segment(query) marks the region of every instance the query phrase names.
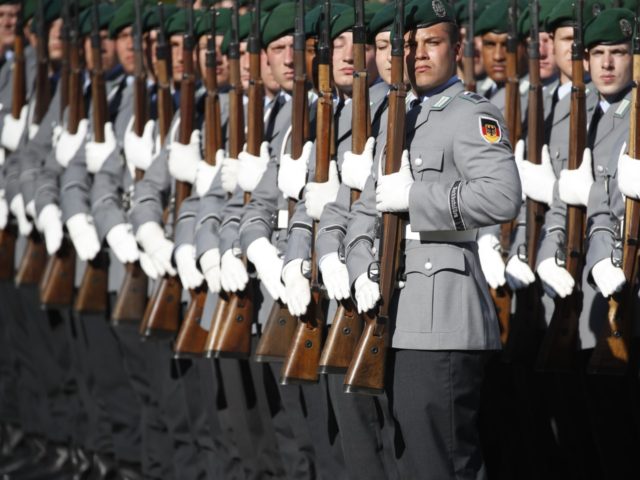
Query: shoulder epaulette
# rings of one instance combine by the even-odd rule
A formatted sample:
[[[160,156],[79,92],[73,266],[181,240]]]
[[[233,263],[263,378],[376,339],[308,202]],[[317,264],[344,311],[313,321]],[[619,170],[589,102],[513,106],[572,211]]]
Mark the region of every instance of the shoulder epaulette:
[[[464,91],[459,97],[476,104],[484,102],[488,101],[485,97],[474,92],[466,91]]]
[[[442,110],[449,104],[453,97],[443,95],[431,106],[431,110]]]
[[[620,103],[614,114],[615,117],[619,117],[619,118],[623,117],[629,106],[631,102],[627,99],[625,97]]]

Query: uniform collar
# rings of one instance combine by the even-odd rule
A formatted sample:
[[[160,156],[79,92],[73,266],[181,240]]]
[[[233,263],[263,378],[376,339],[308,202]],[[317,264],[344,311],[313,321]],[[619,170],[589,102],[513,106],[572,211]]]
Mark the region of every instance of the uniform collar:
[[[458,75],[453,75],[448,81],[441,85],[435,88],[416,98],[422,103],[427,100],[431,97],[440,93],[447,89],[453,85],[460,82]]]

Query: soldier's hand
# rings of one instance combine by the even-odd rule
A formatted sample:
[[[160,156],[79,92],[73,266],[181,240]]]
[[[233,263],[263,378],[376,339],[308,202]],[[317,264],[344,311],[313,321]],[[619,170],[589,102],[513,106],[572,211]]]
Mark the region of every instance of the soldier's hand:
[[[500,244],[498,239],[493,234],[484,234],[477,240],[479,257],[482,270],[488,283],[491,288],[495,289],[506,284],[505,273],[505,265],[499,249]]]
[[[88,119],[82,119],[78,124],[77,132],[74,134],[70,134],[66,129],[61,133],[55,149],[55,154],[57,162],[62,166],[66,168],[73,157],[75,156],[85,140],[87,135],[88,125]]]
[[[10,204],[10,210],[14,215],[18,221],[18,225],[19,231],[21,235],[26,236],[30,234],[32,230],[33,226],[29,220],[26,215],[25,207],[23,199],[22,194],[18,193],[12,200]]]
[[[543,145],[541,155],[541,165],[534,164],[524,158],[524,140],[519,140],[516,145],[515,152],[515,159],[521,181],[523,194],[532,200],[550,205],[553,200],[553,194],[556,178],[551,163],[548,146]]]
[[[595,283],[604,297],[608,297],[615,293],[620,291],[626,282],[625,274],[621,268],[613,265],[610,258],[605,258],[594,265],[591,271],[592,276]]]
[[[620,191],[625,197],[635,199],[640,199],[640,162],[626,154],[623,154],[619,157],[617,171],[618,186]]]
[[[402,161],[400,169],[397,173],[386,175],[380,175],[377,182],[376,191],[376,209],[380,212],[404,212],[408,210],[410,190],[414,182],[409,161],[408,151],[404,150],[402,157]]]
[[[157,222],[149,221],[140,226],[136,234],[136,238],[144,250],[152,260],[157,271],[160,276],[167,274],[174,276],[176,273],[171,261],[174,245],[172,241],[167,239],[161,226]]]
[[[72,242],[76,250],[79,259],[83,261],[89,261],[96,257],[100,249],[100,242],[91,216],[84,213],[78,213],[69,218],[66,222],[66,225]]]
[[[558,187],[560,199],[567,204],[578,206],[587,206],[590,189],[594,182],[592,167],[592,161],[591,150],[587,147],[584,151],[582,162],[579,168],[574,170],[561,170],[558,182]]]
[[[170,173],[176,180],[193,184],[196,179],[198,165],[202,158],[200,147],[200,130],[194,130],[191,135],[189,144],[185,145],[175,141],[171,143],[168,164]]]
[[[354,285],[355,287],[355,297],[359,313],[366,312],[374,308],[380,298],[380,289],[378,283],[370,280],[367,273],[362,273],[356,280]]]
[[[322,276],[323,283],[327,291],[328,297],[339,301],[350,297],[349,277],[346,265],[341,261],[337,252],[333,252],[325,255],[320,259],[319,266]]]
[[[59,249],[61,245],[63,237],[63,227],[61,219],[61,209],[56,205],[52,203],[47,205],[43,208],[38,216],[38,223],[41,227],[45,238],[45,243],[48,255],[54,255]]]
[[[200,161],[197,168],[195,186],[195,190],[198,196],[202,197],[208,192],[214,179],[221,167],[221,165],[224,159],[224,151],[219,149],[216,153],[216,166],[210,165],[204,161]]]
[[[311,299],[310,286],[309,280],[302,269],[309,269],[307,262],[302,259],[294,259],[287,263],[282,270],[282,276],[286,291],[287,305],[289,312],[294,316],[300,316],[305,314]]]
[[[104,142],[100,143],[92,141],[87,142],[85,146],[85,150],[87,170],[91,173],[95,174],[99,171],[104,163],[117,148],[117,144],[113,128],[113,124],[110,121],[104,124]]]
[[[24,132],[26,127],[28,108],[26,104],[21,109],[19,118],[16,119],[10,114],[5,115],[4,120],[4,124],[0,138],[0,142],[4,148],[6,148],[11,151],[15,151]]]
[[[252,242],[247,249],[247,257],[255,266],[258,277],[262,282],[264,286],[274,300],[282,299],[284,302],[285,294],[285,288],[281,280],[281,273],[283,265],[283,260],[279,256],[276,247],[265,237],[260,237]]]
[[[132,117],[129,127],[126,130],[124,138],[124,150],[126,161],[142,171],[146,171],[151,164],[154,156],[155,144],[153,137],[155,126],[155,120],[148,120],[145,126],[141,137],[137,136],[132,127],[134,118]]]
[[[306,185],[305,192],[305,205],[308,215],[315,220],[319,220],[326,204],[334,202],[336,200],[340,184],[338,177],[337,166],[335,161],[331,161],[329,167],[329,177],[327,182],[319,183],[311,182]]]
[[[197,267],[195,256],[196,251],[194,246],[190,244],[182,244],[176,250],[174,256],[178,274],[184,289],[192,290],[198,287],[204,282],[204,277]]]
[[[221,181],[223,189],[228,193],[233,193],[238,185],[238,180],[239,160],[228,157],[225,157],[223,160],[221,170]]]
[[[159,277],[159,273],[154,264],[152,258],[145,252],[139,249],[139,255],[140,265],[144,273],[151,279],[155,280]]]
[[[220,257],[219,248],[214,248],[203,253],[199,260],[200,266],[206,280],[209,290],[214,293],[220,292],[221,286],[221,278]]]
[[[222,256],[221,261],[221,286],[223,290],[230,292],[243,291],[248,282],[248,276],[245,265],[236,255],[233,248],[229,248]]]
[[[575,281],[566,269],[557,265],[555,258],[548,258],[540,262],[536,270],[542,282],[545,292],[552,298],[558,297],[564,298],[571,294],[575,285]]]
[[[239,165],[238,184],[243,191],[248,192],[252,192],[257,186],[266,170],[270,159],[269,148],[269,142],[263,141],[260,147],[260,155],[257,156],[247,153],[245,144],[245,150],[239,154]]]
[[[122,223],[116,225],[110,229],[106,236],[106,241],[113,252],[120,262],[125,263],[133,263],[139,259],[138,247],[133,233],[131,224],[126,223]]]
[[[375,138],[369,137],[365,145],[364,150],[361,154],[355,154],[349,151],[344,153],[341,171],[342,177],[342,182],[350,188],[362,191],[365,185],[367,179],[371,174],[373,162],[373,152],[375,145]]]
[[[307,177],[309,159],[313,148],[313,143],[308,141],[304,144],[301,156],[297,159],[293,159],[290,154],[285,154],[281,156],[278,172],[278,187],[285,197],[285,198],[300,199],[300,195],[305,185]]]
[[[3,188],[0,192],[0,230],[3,230],[7,226],[9,214],[9,208],[5,196],[5,191]]]
[[[508,260],[505,270],[506,281],[513,291],[514,290],[522,289],[527,287],[535,281],[535,275],[527,263],[520,260],[516,254]]]

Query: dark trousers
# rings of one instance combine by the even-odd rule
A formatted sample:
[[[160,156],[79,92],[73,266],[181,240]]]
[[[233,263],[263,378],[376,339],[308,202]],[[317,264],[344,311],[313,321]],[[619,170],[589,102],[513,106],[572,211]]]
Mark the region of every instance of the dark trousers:
[[[20,364],[17,352],[18,347],[13,330],[17,327],[14,324],[21,316],[19,303],[16,296],[15,288],[11,282],[0,282],[0,422],[5,423],[19,424],[19,399],[18,379]]]
[[[398,426],[396,444],[396,452],[401,478],[413,478],[441,480],[484,479],[486,475],[481,452],[477,424],[477,416],[480,405],[480,396],[485,360],[484,352],[392,350],[390,357],[390,371],[391,379],[390,400]]]

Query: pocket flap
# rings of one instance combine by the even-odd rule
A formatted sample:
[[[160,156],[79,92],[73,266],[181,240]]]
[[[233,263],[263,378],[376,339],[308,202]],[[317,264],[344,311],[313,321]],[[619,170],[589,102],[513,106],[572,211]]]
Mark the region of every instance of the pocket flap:
[[[431,244],[407,250],[405,256],[405,273],[420,273],[429,276],[442,270],[450,270],[457,271],[462,273],[466,272],[466,263],[463,249],[459,247],[447,244]]]
[[[423,148],[418,146],[412,153],[411,160],[411,165],[415,173],[417,173],[428,170],[442,171],[443,167],[444,150],[425,147]]]

